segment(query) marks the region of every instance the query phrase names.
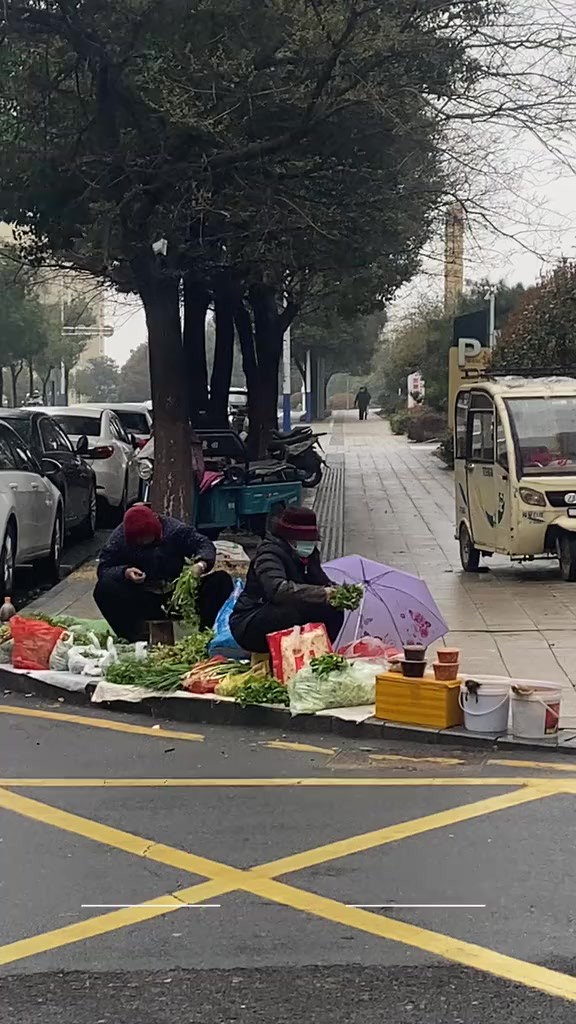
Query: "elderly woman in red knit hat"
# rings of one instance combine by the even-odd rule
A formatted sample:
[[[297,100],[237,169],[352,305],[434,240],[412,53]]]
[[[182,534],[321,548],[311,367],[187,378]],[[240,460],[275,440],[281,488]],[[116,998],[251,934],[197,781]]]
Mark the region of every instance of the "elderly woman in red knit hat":
[[[100,555],[94,599],[102,614],[117,635],[130,641],[148,639],[148,622],[166,618],[163,594],[167,585],[179,576],[187,559],[193,561],[193,571],[201,580],[198,601],[201,627],[211,627],[219,610],[233,590],[231,577],[225,572],[212,572],[216,556],[214,544],[206,537],[178,520],[158,515],[144,504],[136,504],[127,511],[121,524],[110,536]]]
[[[289,508],[284,511],[276,521],[270,534],[259,546],[249,568],[245,589],[236,604],[230,619],[231,631],[242,649],[255,653],[268,652],[267,634],[311,622],[325,623],[331,642],[336,639],[342,627],[344,614],[329,604],[332,584],[322,569],[318,547],[319,535],[316,517],[313,511],[305,508]]]

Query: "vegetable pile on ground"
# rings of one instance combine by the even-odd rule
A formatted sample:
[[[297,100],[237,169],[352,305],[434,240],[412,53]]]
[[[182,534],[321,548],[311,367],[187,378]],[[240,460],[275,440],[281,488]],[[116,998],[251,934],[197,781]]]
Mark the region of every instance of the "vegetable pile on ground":
[[[105,677],[107,681],[121,686],[134,686],[167,693],[174,692],[182,688],[182,682],[190,667],[184,664],[155,665],[149,663],[148,659],[143,660],[130,656],[121,659],[116,663],[109,666],[105,671]]]
[[[348,610],[352,611],[358,608],[363,598],[364,590],[363,585],[353,584],[346,584],[335,587],[333,592],[330,597],[329,602],[332,607],[342,610]]]
[[[208,629],[191,633],[170,646],[166,645],[160,645],[149,648],[148,661],[155,665],[184,664],[190,668],[198,663],[207,659],[209,645],[214,635],[212,630]]]

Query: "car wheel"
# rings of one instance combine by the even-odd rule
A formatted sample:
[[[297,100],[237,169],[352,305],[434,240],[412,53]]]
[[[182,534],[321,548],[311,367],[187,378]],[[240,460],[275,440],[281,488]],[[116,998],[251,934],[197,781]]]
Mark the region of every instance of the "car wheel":
[[[63,535],[63,524],[62,509],[59,509],[55,521],[52,536],[50,553],[48,557],[42,561],[41,566],[46,578],[55,583],[59,582],[60,576],[60,567],[62,551]]]
[[[0,577],[3,587],[3,595],[11,596],[13,593],[15,568],[16,550],[16,533],[13,525],[9,525],[4,538],[0,555]]]
[[[474,547],[467,525],[463,523],[460,528],[459,535],[460,556],[462,567],[465,572],[475,572],[479,570],[480,555],[480,551]]]
[[[96,531],[97,511],[97,497],[95,488],[93,485],[90,490],[88,504],[88,513],[81,527],[81,535],[88,539],[93,537]]]
[[[557,542],[557,549],[562,579],[567,582],[572,582],[576,581],[576,537],[570,534],[562,532],[558,537]]]

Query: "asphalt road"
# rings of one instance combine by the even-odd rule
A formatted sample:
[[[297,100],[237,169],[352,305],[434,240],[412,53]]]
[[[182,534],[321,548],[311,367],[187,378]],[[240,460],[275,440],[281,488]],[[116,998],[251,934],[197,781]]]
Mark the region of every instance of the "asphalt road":
[[[576,811],[576,762],[551,756],[538,762],[483,753],[437,752],[428,747],[361,749],[352,741],[213,727],[184,730],[151,728],[150,719],[72,710],[8,695],[0,705],[0,1021],[76,1024],[262,1021],[288,1021],[431,1024],[482,1023],[497,1016],[512,1021],[572,1022],[576,998],[575,917],[572,835]]]

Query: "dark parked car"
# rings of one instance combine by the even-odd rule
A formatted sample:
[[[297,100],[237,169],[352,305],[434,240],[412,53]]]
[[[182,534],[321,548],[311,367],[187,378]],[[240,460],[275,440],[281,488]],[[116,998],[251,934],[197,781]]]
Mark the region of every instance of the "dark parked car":
[[[93,536],[96,526],[96,480],[94,470],[74,447],[68,436],[55,419],[31,406],[19,409],[0,409],[0,418],[11,426],[21,437],[38,463],[48,459],[54,463],[53,471],[49,475],[52,482],[60,492],[63,499],[65,531],[80,530],[87,537]]]

